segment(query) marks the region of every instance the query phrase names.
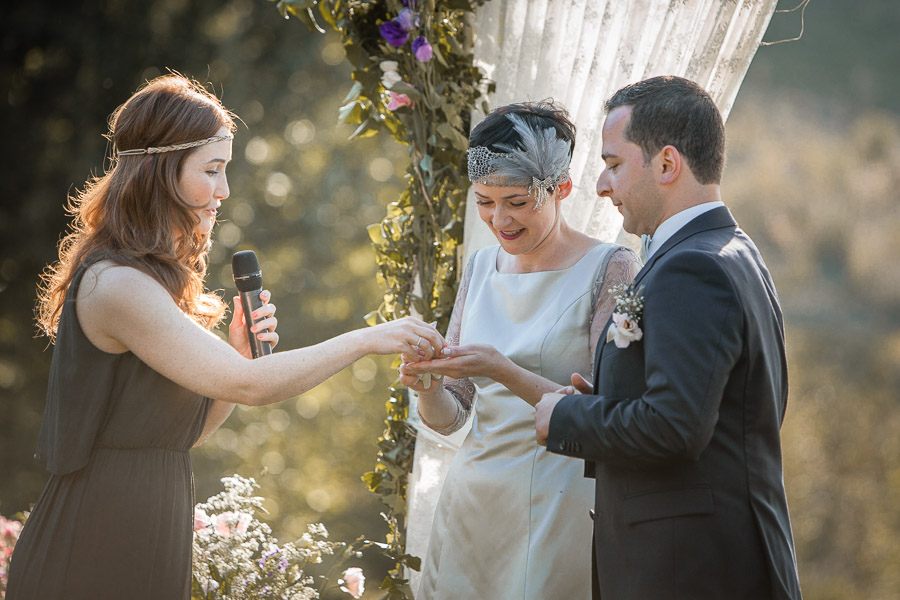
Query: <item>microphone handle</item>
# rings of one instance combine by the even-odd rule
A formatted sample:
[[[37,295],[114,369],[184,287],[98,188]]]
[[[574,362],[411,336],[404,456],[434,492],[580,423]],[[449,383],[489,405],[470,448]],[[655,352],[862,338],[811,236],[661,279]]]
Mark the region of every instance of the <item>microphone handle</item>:
[[[244,313],[248,336],[250,343],[252,356],[254,359],[260,356],[272,354],[271,343],[260,340],[256,337],[259,332],[255,333],[250,330],[253,325],[263,319],[261,318],[251,320],[250,316],[255,310],[263,305],[259,297],[262,290],[258,289],[247,292],[240,292],[240,299]]]

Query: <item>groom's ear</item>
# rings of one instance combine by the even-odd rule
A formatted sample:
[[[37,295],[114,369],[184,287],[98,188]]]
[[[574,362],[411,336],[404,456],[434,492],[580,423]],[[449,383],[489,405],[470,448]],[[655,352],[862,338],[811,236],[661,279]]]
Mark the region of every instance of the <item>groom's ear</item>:
[[[684,164],[684,160],[678,149],[671,145],[667,145],[662,148],[659,153],[658,171],[659,181],[662,184],[669,184],[676,181]]]

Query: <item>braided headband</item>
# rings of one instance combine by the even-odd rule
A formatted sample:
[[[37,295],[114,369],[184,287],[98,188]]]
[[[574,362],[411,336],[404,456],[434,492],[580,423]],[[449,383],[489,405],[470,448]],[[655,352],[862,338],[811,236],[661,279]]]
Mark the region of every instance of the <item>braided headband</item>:
[[[503,152],[495,152],[485,146],[477,146],[469,148],[467,155],[468,174],[470,182],[491,185],[502,185],[527,187],[529,193],[536,201],[534,209],[540,211],[556,186],[569,179],[570,145],[568,141],[557,138],[555,128],[550,128],[535,130],[517,114],[512,113],[507,115],[520,137],[519,147],[513,147],[507,144],[493,144]]]
[[[134,149],[117,151],[117,156],[152,154],[162,153],[187,149],[220,141],[233,140],[233,135],[230,134],[226,135],[219,135],[200,140],[167,146],[159,147],[151,147],[139,149]]]

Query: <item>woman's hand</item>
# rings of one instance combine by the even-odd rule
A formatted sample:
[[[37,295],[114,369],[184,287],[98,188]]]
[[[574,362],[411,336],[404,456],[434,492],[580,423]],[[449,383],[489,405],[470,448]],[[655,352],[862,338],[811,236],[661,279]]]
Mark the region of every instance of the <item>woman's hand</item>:
[[[401,364],[398,370],[400,374],[399,380],[402,385],[417,392],[420,396],[435,393],[442,389],[441,374],[434,377],[431,374],[411,373],[408,368],[410,364],[414,364],[424,359],[420,356],[413,356],[402,352],[401,357]]]
[[[445,343],[443,338],[436,328],[414,317],[404,317],[404,318],[380,324],[361,331],[368,353],[388,355],[393,354],[406,354],[412,356],[417,356],[421,359],[429,359],[439,354]]]
[[[278,344],[279,336],[275,331],[277,324],[277,320],[274,316],[277,307],[269,302],[272,294],[267,290],[263,290],[259,296],[263,304],[251,314],[251,319],[263,318],[252,326],[252,332],[262,341],[269,342],[273,349]],[[229,326],[229,344],[239,352],[244,358],[252,359],[252,352],[246,326],[246,320],[239,296],[233,297],[234,309],[233,316]]]
[[[461,379],[473,377],[486,377],[499,382],[503,366],[507,363],[508,359],[491,345],[483,344],[471,344],[463,346],[449,346],[445,347],[438,358],[416,362],[408,362],[404,359],[404,365],[401,365],[401,375],[412,377],[428,373],[446,376],[456,379]],[[402,377],[400,381],[407,385]]]

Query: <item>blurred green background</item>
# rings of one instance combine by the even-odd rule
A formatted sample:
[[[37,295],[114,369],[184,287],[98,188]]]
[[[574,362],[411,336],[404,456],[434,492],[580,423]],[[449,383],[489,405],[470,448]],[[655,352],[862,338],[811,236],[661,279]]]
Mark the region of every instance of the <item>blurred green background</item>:
[[[56,257],[55,245],[68,224],[62,204],[93,173],[102,173],[107,116],[145,80],[171,69],[213,84],[224,103],[242,118],[229,171],[231,195],[220,210],[208,284],[232,297],[230,255],[237,249],[256,249],[279,310],[281,349],[309,345],[363,324],[362,316],[381,301],[366,226],[383,218],[384,207],[401,192],[406,150],[385,137],[346,141],[353,128],[336,125],[336,110],[351,84],[337,37],[313,34],[297,21],[284,21],[267,0],[98,0],[45,4],[9,3],[0,9],[3,155],[0,201],[0,512],[8,516],[34,503],[48,476],[32,458],[40,423],[51,351],[45,338],[37,338],[32,314],[38,273]],[[900,396],[900,89],[900,5],[890,0],[859,3],[812,0],[802,41],[759,48],[727,124],[729,156],[723,186],[725,200],[763,251],[778,286],[787,321],[792,394],[783,433],[786,482],[805,597],[815,600],[896,598],[900,593]],[[371,468],[392,372],[389,359],[366,358],[306,395],[265,409],[237,409],[225,426],[193,454],[198,501],[220,490],[218,478],[235,472],[259,480],[276,536],[285,541],[300,535],[309,521],[323,521],[335,539],[382,538],[379,501],[365,490],[358,476]],[[794,37],[800,28],[799,12],[775,15],[765,40]],[[389,566],[371,553],[362,563],[375,584]]]

